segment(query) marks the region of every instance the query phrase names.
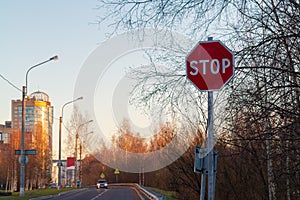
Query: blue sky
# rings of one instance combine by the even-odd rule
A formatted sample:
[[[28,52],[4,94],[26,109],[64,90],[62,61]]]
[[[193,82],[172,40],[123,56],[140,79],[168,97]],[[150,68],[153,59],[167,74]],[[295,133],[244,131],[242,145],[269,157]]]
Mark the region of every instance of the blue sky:
[[[99,15],[104,13],[99,10],[95,9],[98,4],[97,0],[74,1],[68,0],[45,1],[29,0],[20,1],[14,0],[0,0],[0,74],[10,81],[20,89],[25,85],[25,74],[30,67],[48,59],[55,55],[59,56],[59,61],[52,61],[32,70],[29,75],[28,84],[28,94],[39,90],[47,93],[54,108],[53,145],[54,159],[58,157],[58,124],[62,106],[66,103],[82,95],[74,96],[76,81],[81,69],[91,69],[90,74],[83,70],[80,74],[88,74],[87,80],[79,78],[83,94],[87,91],[94,92],[94,96],[90,96],[96,103],[85,107],[89,107],[98,114],[93,123],[103,125],[103,129],[106,136],[117,128],[124,116],[130,118],[132,123],[142,130],[141,135],[147,137],[151,135],[161,124],[172,120],[174,115],[163,112],[159,106],[151,108],[148,117],[143,109],[139,111],[137,108],[128,106],[127,95],[122,94],[132,87],[130,83],[122,85],[125,74],[119,75],[114,70],[120,71],[132,66],[146,66],[151,64],[143,56],[145,52],[136,53],[133,49],[137,51],[140,41],[143,47],[155,47],[157,41],[159,45],[173,47],[174,41],[178,42],[188,51],[197,43],[178,33],[172,35],[172,37],[166,37],[162,31],[160,37],[152,37],[151,32],[147,37],[143,35],[144,42],[132,38],[131,42],[127,41],[127,36],[114,37],[109,40],[104,36],[112,31],[107,27],[93,24]],[[0,125],[11,118],[11,99],[21,99],[22,93],[0,78]],[[102,74],[97,79],[96,91],[90,91],[94,88],[84,86],[90,86],[92,76],[100,75],[94,72],[104,70],[106,66],[104,60],[112,71]],[[64,123],[67,123],[72,112],[72,106],[68,105],[64,110]],[[100,54],[91,53],[98,47]],[[93,68],[83,68],[87,62]],[[63,140],[67,132],[63,127]],[[82,100],[81,106],[89,101]],[[182,69],[185,69],[185,63],[183,59]],[[93,129],[95,137],[99,133]],[[161,120],[158,113],[165,117]],[[147,128],[151,133],[145,134]],[[112,98],[116,103],[112,105]],[[62,143],[63,150],[66,144]]]
[[[96,0],[74,1],[69,0],[43,1],[25,0],[27,1],[7,0],[0,0],[0,24],[1,28],[0,41],[0,74],[6,78],[21,89],[25,82],[25,73],[30,67],[47,59],[55,55],[59,55],[59,60],[50,62],[31,71],[28,80],[28,94],[38,90],[44,91],[50,96],[50,100],[54,107],[53,148],[58,148],[54,145],[58,143],[58,120],[61,110],[63,104],[73,99],[74,87],[77,76],[83,63],[90,53],[104,40],[104,36],[107,31],[105,27],[99,27],[96,25],[90,25],[96,20],[99,15],[99,10],[94,9],[98,3]],[[4,124],[4,122],[11,119],[11,99],[21,99],[21,92],[14,88],[2,79],[0,79],[0,88],[1,92],[0,101],[0,124]],[[68,120],[72,110],[72,105],[64,109],[64,123]],[[57,151],[53,152],[57,155]]]

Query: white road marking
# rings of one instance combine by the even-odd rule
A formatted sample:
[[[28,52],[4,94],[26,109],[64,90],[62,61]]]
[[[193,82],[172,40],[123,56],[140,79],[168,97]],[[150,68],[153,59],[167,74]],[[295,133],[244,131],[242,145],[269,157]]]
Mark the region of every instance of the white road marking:
[[[89,200],[94,200],[101,196],[106,192],[109,190],[103,190],[105,191],[101,193],[94,197],[95,198],[93,198]]]

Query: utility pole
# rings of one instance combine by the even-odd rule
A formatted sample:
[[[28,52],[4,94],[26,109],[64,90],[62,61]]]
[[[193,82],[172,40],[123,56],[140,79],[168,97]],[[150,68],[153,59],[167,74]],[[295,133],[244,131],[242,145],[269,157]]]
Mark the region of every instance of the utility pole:
[[[49,59],[40,63],[37,64],[29,68],[26,73],[25,84],[22,89],[22,117],[21,136],[21,148],[20,167],[20,195],[22,198],[25,194],[25,166],[26,162],[25,149],[25,139],[26,113],[26,101],[28,81],[28,75],[31,70],[48,62],[53,60],[57,60],[58,58],[58,56],[54,56]]]
[[[79,133],[79,129],[83,126],[89,123],[93,122],[93,120],[90,120],[84,123],[79,125],[76,131],[75,146],[75,175],[74,180],[75,178],[75,185],[77,189],[77,182],[78,174],[77,159],[77,155],[78,143]]]
[[[62,183],[61,169],[62,165],[61,160],[61,145],[62,129],[63,117],[63,113],[65,106],[79,100],[82,100],[83,98],[84,97],[80,97],[78,98],[73,100],[66,103],[62,106],[61,117],[59,119],[59,160],[58,164],[59,166],[58,170],[59,168],[58,175],[58,186],[60,187]]]

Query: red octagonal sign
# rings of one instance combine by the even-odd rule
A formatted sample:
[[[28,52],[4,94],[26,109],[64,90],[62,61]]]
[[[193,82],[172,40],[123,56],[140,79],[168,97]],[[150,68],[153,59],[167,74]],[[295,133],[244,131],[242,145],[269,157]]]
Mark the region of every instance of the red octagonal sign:
[[[196,87],[202,91],[218,90],[222,88],[234,75],[234,56],[230,50],[220,41],[206,41],[204,42],[199,42],[198,44],[190,53],[186,58],[186,69],[187,77]]]

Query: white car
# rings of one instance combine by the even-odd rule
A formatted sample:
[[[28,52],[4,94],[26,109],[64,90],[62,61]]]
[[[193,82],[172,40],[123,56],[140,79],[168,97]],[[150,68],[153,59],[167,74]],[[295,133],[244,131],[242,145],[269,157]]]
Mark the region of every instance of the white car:
[[[108,188],[108,184],[106,180],[102,179],[100,180],[98,180],[96,185],[97,189],[104,188],[108,189],[106,188]]]

